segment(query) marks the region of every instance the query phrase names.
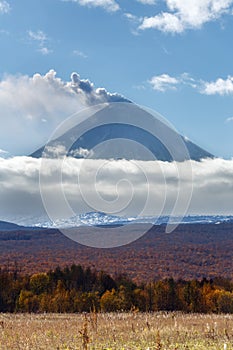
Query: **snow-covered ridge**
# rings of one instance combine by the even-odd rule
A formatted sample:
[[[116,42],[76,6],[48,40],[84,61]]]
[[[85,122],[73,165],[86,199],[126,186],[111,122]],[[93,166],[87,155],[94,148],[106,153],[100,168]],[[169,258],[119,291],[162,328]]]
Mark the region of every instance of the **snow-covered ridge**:
[[[153,217],[150,216],[146,217],[121,217],[113,215],[109,215],[101,212],[91,212],[82,214],[71,217],[68,219],[61,219],[53,222],[47,218],[43,217],[38,218],[34,217],[30,218],[23,218],[19,219],[15,218],[10,221],[25,227],[34,227],[57,228],[67,228],[85,226],[107,226],[135,224],[149,224],[160,225],[168,223],[169,219],[169,216]],[[202,215],[198,216],[187,216],[182,219],[178,217],[171,218],[174,223],[180,222],[184,224],[212,224],[229,223],[233,223],[233,216],[227,215],[228,216],[218,215],[213,216],[209,215]]]

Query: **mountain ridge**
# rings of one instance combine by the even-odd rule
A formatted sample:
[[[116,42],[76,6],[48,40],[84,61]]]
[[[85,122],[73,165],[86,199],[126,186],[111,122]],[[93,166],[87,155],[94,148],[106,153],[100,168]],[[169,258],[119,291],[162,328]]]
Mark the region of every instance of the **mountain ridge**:
[[[101,212],[88,212],[88,213],[77,215],[70,218],[66,220],[61,220],[54,223],[50,221],[45,221],[43,222],[41,217],[33,226],[32,221],[30,221],[27,226],[27,222],[25,220],[24,225],[19,225],[15,223],[3,221],[0,221],[0,231],[12,231],[19,230],[17,231],[29,230],[69,228],[79,227],[98,226],[106,227],[127,225],[134,224],[166,225],[169,220],[169,216],[155,217],[132,217],[122,217],[111,215]],[[187,224],[215,224],[217,225],[221,223],[233,223],[233,216],[229,215],[190,215],[183,218],[173,218],[174,222],[179,222],[184,225]]]

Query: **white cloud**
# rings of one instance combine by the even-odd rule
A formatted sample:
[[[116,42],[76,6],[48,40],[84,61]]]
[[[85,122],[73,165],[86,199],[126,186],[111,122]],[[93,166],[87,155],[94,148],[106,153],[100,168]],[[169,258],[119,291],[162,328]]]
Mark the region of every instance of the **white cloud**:
[[[227,124],[229,122],[233,122],[233,117],[230,117],[226,119]]]
[[[44,75],[36,74],[31,77],[27,76],[7,76],[2,80],[0,80],[0,103],[1,107],[0,114],[0,120],[1,124],[0,133],[0,148],[7,150],[12,154],[29,154],[39,147],[43,145],[56,127],[69,116],[88,106],[100,103],[119,101],[126,101],[121,95],[109,93],[106,89],[102,88],[95,89],[94,85],[87,79],[81,79],[77,73],[73,73],[70,81],[64,81],[56,76],[55,70],[51,70]]]
[[[179,79],[183,84],[191,87],[195,89],[197,89],[199,87],[200,81],[193,78],[189,73],[185,72],[180,75]]]
[[[43,154],[44,157],[49,158],[61,158],[65,156],[67,152],[66,147],[63,145],[58,143],[54,143],[56,144],[46,146],[46,150]]]
[[[121,215],[136,215],[144,208],[147,197],[147,189],[150,189],[149,204],[144,215],[157,215],[165,199],[164,214],[170,212],[176,199],[179,188],[178,181],[177,164],[157,161],[152,162],[117,160],[110,160],[106,161],[89,159],[85,161],[72,158],[67,158],[62,167],[62,185],[66,198],[76,213],[91,211],[91,207],[87,204],[86,197],[92,203],[96,203],[96,193],[105,199],[106,212],[108,211],[109,201],[119,200],[120,205],[129,202]],[[20,216],[25,219],[45,215],[41,198],[39,186],[39,172],[43,178],[43,186],[58,210],[59,204],[57,197],[60,186],[58,178],[60,163],[55,160],[46,160],[46,166],[41,169],[41,160],[28,157],[16,157],[8,159],[0,158],[0,219],[15,220],[13,219]],[[193,184],[193,193],[190,207],[187,214],[232,214],[233,196],[233,160],[213,159],[207,159],[200,162],[191,161],[193,175],[193,179],[190,178],[190,173],[184,170],[188,167],[188,162],[178,163],[182,170],[180,179],[180,185],[183,191],[188,190]],[[79,176],[83,170],[83,176]]]
[[[179,79],[172,77],[167,74],[163,74],[158,76],[153,76],[149,81],[149,82],[154,90],[164,92],[168,90],[176,90],[177,86],[179,83]]]
[[[156,4],[157,0],[136,0],[139,2],[146,5],[152,5]]]
[[[39,52],[43,55],[45,55],[45,56],[50,54],[54,51],[46,47],[41,47],[43,48],[39,48],[38,51]]]
[[[198,29],[202,27],[205,23],[219,19],[222,15],[227,14],[232,12],[232,8],[233,0],[168,0],[164,0],[167,6],[168,10],[167,12],[163,12],[154,16],[150,17],[145,17],[142,22],[139,28],[143,30],[150,28],[154,28],[164,32],[173,33],[180,33],[188,29]]]
[[[9,157],[10,156],[9,152],[2,149],[0,149],[0,157],[5,158]]]
[[[129,20],[135,22],[133,21],[138,22],[139,18],[138,20],[138,17],[130,13],[124,13],[124,16]]]
[[[11,9],[10,4],[6,1],[2,0],[4,1],[0,1],[0,14],[4,14],[9,12]]]
[[[200,79],[194,79],[190,74],[186,73],[182,73],[176,77],[165,74],[154,76],[148,81],[154,90],[164,92],[168,90],[177,90],[177,87],[182,85],[188,87],[190,87],[202,94],[209,95],[233,95],[233,77],[228,75],[227,79],[218,78],[216,81],[210,82],[204,81]]]
[[[75,56],[83,58],[87,58],[88,56],[83,52],[79,50],[74,50],[73,53]]]
[[[39,52],[43,55],[47,55],[53,52],[53,50],[49,49],[46,45],[49,40],[48,36],[43,31],[39,30],[35,32],[30,30],[29,29],[28,34],[29,38],[37,43],[39,47],[37,50]]]
[[[72,157],[79,158],[79,157],[82,158],[87,158],[88,156],[92,156],[93,154],[93,152],[91,150],[85,149],[81,147],[78,147],[80,148],[71,151],[70,154]]]
[[[131,32],[133,35],[137,35],[139,34],[138,27],[142,20],[141,18],[136,16],[131,13],[124,13],[123,16],[129,21],[131,28]]]
[[[65,0],[68,1],[77,2],[78,4],[82,6],[97,7],[101,7],[107,11],[112,12],[118,11],[120,8],[119,4],[114,0]]]
[[[216,81],[212,82],[203,82],[204,86],[201,90],[202,93],[208,95],[228,95],[233,94],[233,78],[232,76],[228,76],[227,79],[218,78]]]
[[[158,15],[153,17],[146,17],[144,18],[142,23],[139,28],[143,30],[152,28],[160,30],[164,32],[181,33],[184,29],[183,25],[179,18],[175,15],[170,13],[162,13]]]
[[[34,32],[30,30],[28,32],[29,37],[33,40],[38,41],[42,46],[48,39],[47,35],[43,32],[44,31],[39,30],[35,32]]]

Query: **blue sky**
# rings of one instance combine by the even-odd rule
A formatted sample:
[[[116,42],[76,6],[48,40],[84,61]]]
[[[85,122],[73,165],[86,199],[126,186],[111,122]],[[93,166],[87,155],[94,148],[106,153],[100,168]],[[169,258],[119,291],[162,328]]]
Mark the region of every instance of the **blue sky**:
[[[81,79],[89,79],[96,87],[103,87],[112,93],[117,92],[137,103],[154,109],[170,121],[181,133],[217,156],[231,159],[233,155],[233,50],[232,42],[233,32],[233,0],[115,0],[79,0],[5,1],[0,0],[0,107],[1,130],[0,135],[0,149],[15,154],[26,154],[31,152],[45,140],[36,138],[36,132],[48,136],[46,132],[79,107],[70,100],[66,101],[69,106],[63,109],[59,118],[52,122],[53,114],[57,112],[55,96],[45,101],[46,94],[42,82],[37,93],[30,97],[30,104],[27,98],[32,92],[30,79],[38,72],[42,81],[48,83],[54,82],[68,83],[72,72],[77,72]],[[42,112],[38,110],[44,102],[49,107]],[[50,80],[46,75],[51,69],[55,72]],[[12,132],[18,143],[12,143]],[[41,115],[40,122],[32,120]],[[11,107],[16,99],[16,108]],[[28,134],[25,139],[24,126]]]

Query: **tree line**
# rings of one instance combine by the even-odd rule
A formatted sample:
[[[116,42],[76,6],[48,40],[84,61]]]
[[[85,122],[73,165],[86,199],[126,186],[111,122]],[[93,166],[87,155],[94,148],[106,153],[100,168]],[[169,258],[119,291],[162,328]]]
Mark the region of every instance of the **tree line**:
[[[145,284],[137,284],[130,279],[127,275],[123,274],[116,275],[114,278],[102,271],[98,271],[73,264],[72,266],[62,269],[58,266],[55,270],[44,273],[38,273],[30,275],[23,275],[19,273],[17,269],[10,271],[4,268],[0,269],[0,312],[57,312],[59,313],[88,312],[93,310],[105,312],[123,311],[136,310],[144,312],[157,311],[176,311],[206,313],[233,313],[233,281],[221,278],[186,281],[182,280],[175,281],[173,278],[152,282]]]

